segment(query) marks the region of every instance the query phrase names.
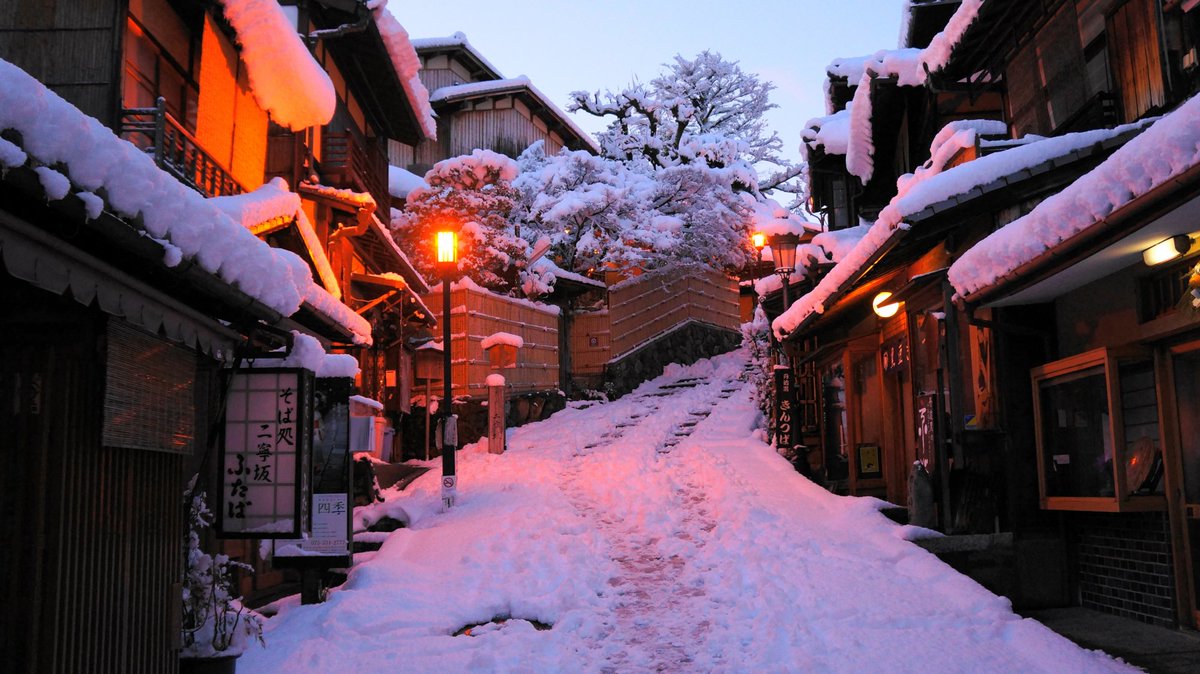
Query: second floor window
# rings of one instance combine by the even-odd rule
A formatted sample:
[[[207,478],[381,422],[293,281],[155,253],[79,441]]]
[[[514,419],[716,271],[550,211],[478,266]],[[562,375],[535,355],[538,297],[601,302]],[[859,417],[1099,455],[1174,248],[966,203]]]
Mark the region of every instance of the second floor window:
[[[148,108],[156,106],[157,97],[165,98],[167,112],[190,132],[195,132],[198,92],[188,68],[177,63],[132,17],[126,21],[126,30],[124,46],[124,77],[122,95],[123,108]]]
[[[1126,122],[1135,120],[1162,107],[1166,101],[1166,96],[1157,4],[1152,0],[1130,0],[1108,14],[1106,29],[1112,74],[1121,103],[1123,118]]]

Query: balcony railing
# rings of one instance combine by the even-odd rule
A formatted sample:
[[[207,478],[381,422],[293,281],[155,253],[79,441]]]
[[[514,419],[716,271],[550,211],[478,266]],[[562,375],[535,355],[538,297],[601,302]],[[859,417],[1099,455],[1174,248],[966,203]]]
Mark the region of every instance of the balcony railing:
[[[140,147],[153,156],[158,166],[179,180],[207,197],[239,194],[246,191],[219,162],[202,148],[196,138],[166,111],[165,99],[159,97],[155,108],[122,109],[120,132],[122,137]]]
[[[369,193],[374,198],[379,212],[386,214],[390,204],[387,179],[387,159],[382,150],[352,130],[334,131],[328,128],[323,135],[323,149],[321,161],[322,178],[331,186]]]
[[[1074,114],[1055,129],[1055,135],[1105,128],[1111,128],[1120,123],[1120,113],[1117,99],[1112,93],[1102,92],[1095,95],[1085,103]]]

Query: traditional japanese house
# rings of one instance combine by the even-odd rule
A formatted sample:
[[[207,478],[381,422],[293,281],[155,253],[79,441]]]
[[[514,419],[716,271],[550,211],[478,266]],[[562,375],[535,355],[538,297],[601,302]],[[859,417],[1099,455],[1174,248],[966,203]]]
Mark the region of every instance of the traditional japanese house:
[[[1018,217],[967,251],[949,269],[958,304],[972,325],[988,326],[998,376],[994,407],[1003,437],[992,453],[1006,455],[1016,531],[1050,535],[1063,547],[1061,563],[1042,572],[1061,576],[1070,602],[1153,623],[1194,627],[1200,624],[1198,589],[1200,452],[1195,443],[1200,404],[1194,386],[1200,323],[1188,285],[1196,285],[1198,192],[1197,119],[1197,41],[1200,18],[1194,3],[1130,0],[1126,2],[985,3],[945,69],[945,78],[975,80],[1005,78],[1005,107],[1014,132],[1049,134],[1128,121],[1148,128],[1097,167],[1043,202],[1023,206]]]
[[[112,0],[57,7],[21,2],[0,21],[0,57],[19,65],[78,108],[64,104],[6,62],[2,105],[4,261],[6,290],[5,407],[17,438],[5,478],[5,536],[21,543],[5,555],[4,652],[17,671],[174,671],[178,634],[171,630],[177,613],[183,490],[189,474],[214,470],[211,426],[219,407],[218,371],[247,349],[260,351],[288,345],[293,330],[363,356],[370,394],[386,400],[389,360],[406,320],[428,321],[413,289],[425,286],[379,224],[369,193],[387,194],[383,137],[424,138],[415,54],[402,66],[392,52],[405,44],[396,20],[355,3],[193,2]],[[302,137],[287,148],[302,171],[276,171],[280,135]],[[258,564],[261,575],[243,580],[242,589],[279,580],[268,565]],[[312,50],[296,33],[331,28]],[[250,546],[231,545],[228,552],[249,557]],[[367,350],[378,331],[381,349]],[[368,145],[382,161],[368,161]],[[290,185],[265,179],[284,175]]]
[[[878,494],[905,505],[913,521],[963,535],[929,547],[975,549],[996,567],[981,573],[964,553],[946,557],[1022,606],[1081,604],[1150,622],[1195,626],[1195,507],[1189,504],[1189,420],[1200,412],[1188,383],[1196,320],[1186,288],[1195,264],[1195,102],[1154,123],[1194,93],[1197,16],[1186,2],[983,2],[963,3],[919,57],[929,98],[956,97],[972,105],[996,95],[984,108],[1003,112],[977,120],[949,112],[927,129],[937,129],[923,163],[899,158],[902,142],[880,143],[875,133],[897,133],[889,118],[917,119],[911,108],[899,114],[887,98],[870,98],[870,117],[852,125],[847,154],[854,155],[855,133],[871,134],[871,162],[849,156],[846,170],[855,175],[891,160],[879,148],[896,150],[895,164],[911,171],[859,241],[822,280],[773,324],[780,338],[803,345],[798,362],[812,359],[822,364],[822,431],[825,452],[845,445],[849,492]],[[1156,267],[1148,250],[1158,243],[1173,260]],[[912,149],[916,128],[901,124],[898,132]],[[870,67],[852,98],[860,99]],[[829,121],[808,135],[816,142]]]
[[[437,115],[437,139],[422,141],[414,147],[392,145],[392,163],[422,176],[435,162],[452,157],[469,154],[476,149],[489,149],[515,158],[535,141],[544,141],[546,154],[554,154],[563,148],[599,153],[595,142],[524,76],[506,79],[460,32],[446,38],[412,39],[421,63],[419,75],[429,93],[429,101]]]
[[[334,343],[369,343],[370,325],[302,274],[303,262],[256,239],[239,222],[157,165],[154,160],[8,62],[0,60],[0,280],[5,329],[0,338],[5,470],[0,472],[1,526],[6,543],[0,558],[5,600],[0,608],[0,646],[9,672],[109,671],[173,672],[178,666],[180,594],[185,517],[184,494],[188,476],[213,464],[214,426],[224,401],[218,373],[246,353],[286,345],[293,330]]]

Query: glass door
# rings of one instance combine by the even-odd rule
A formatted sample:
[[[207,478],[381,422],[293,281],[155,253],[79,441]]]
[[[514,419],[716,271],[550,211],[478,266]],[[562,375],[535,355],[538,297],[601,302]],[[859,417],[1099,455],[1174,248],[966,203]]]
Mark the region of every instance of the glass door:
[[[1178,429],[1179,460],[1182,471],[1184,537],[1181,552],[1185,562],[1182,567],[1190,577],[1189,594],[1193,626],[1200,626],[1200,343],[1193,343],[1175,351],[1172,359]]]

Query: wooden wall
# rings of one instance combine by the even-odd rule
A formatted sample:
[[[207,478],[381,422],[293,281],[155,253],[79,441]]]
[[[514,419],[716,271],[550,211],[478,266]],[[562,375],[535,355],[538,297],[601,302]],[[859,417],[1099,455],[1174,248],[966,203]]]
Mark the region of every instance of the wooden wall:
[[[617,359],[650,340],[689,320],[696,321],[735,331],[739,329],[740,306],[736,282],[718,271],[707,269],[696,269],[681,275],[678,271],[646,275],[610,288],[609,299],[611,323],[612,359]]]
[[[266,165],[268,134],[268,114],[259,107],[250,90],[247,74],[236,49],[216,25],[211,16],[205,15],[200,62],[200,85],[196,136],[200,144],[248,190],[263,184]]]
[[[78,0],[53,2],[46,0],[6,0],[0,13],[0,57],[20,67],[87,114],[112,127],[115,122],[120,98],[121,46],[125,19],[125,3],[120,0]]]
[[[0,487],[0,641],[4,672],[92,672],[100,674],[158,674],[176,671],[184,512],[182,506],[184,454],[101,446],[101,424],[104,405],[103,319],[68,298],[56,297],[0,274],[0,306],[9,321],[0,340],[0,427],[5,431]]]
[[[451,291],[451,330],[452,386],[454,395],[481,399],[487,396],[486,377],[494,372],[481,343],[487,337],[499,331],[521,336],[525,345],[518,351],[516,367],[502,370],[510,393],[555,390],[559,387],[558,313],[553,307],[540,308],[526,302],[475,289],[459,288]],[[443,299],[440,291],[425,296],[424,300],[437,317],[440,326]],[[441,336],[441,326],[434,332]]]
[[[548,127],[544,119],[514,95],[466,102],[459,107],[446,106],[438,110],[438,140],[424,140],[415,149],[411,166],[416,168],[415,172],[422,173],[436,162],[452,157],[469,154],[479,148],[492,150],[515,158],[533,143],[539,140],[545,141],[545,150],[548,155],[556,154],[565,146],[562,137]]]
[[[609,311],[603,311],[573,314],[570,318],[572,324],[570,332],[571,343],[572,375],[594,376],[603,374],[605,365],[611,358],[611,332]]]

